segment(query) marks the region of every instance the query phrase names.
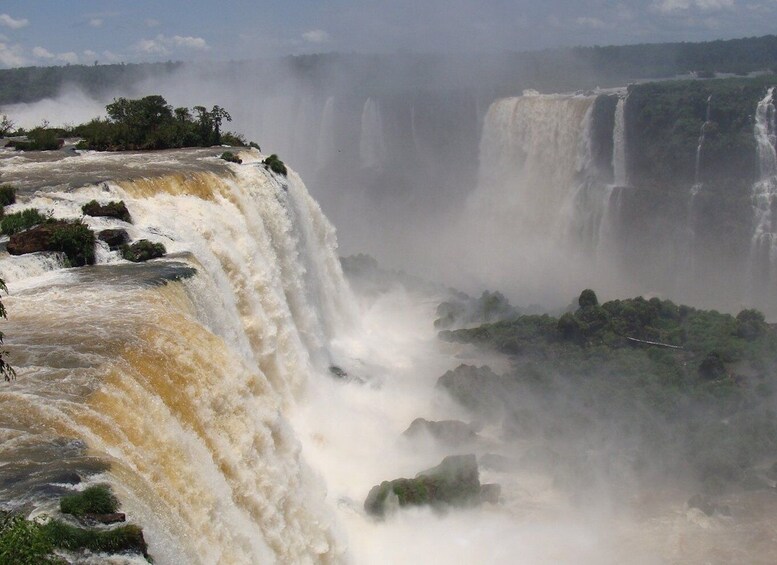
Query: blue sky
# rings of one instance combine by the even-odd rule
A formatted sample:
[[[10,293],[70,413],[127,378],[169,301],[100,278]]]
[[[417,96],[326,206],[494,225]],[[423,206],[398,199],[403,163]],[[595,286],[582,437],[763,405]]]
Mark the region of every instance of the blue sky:
[[[777,32],[777,0],[334,0],[284,0],[262,1],[236,0],[136,0],[131,2],[107,0],[1,0],[0,5],[0,67],[75,63],[183,60],[224,60],[319,52],[385,52],[408,51],[424,52],[528,50],[559,46],[674,41],[693,41],[761,35]]]

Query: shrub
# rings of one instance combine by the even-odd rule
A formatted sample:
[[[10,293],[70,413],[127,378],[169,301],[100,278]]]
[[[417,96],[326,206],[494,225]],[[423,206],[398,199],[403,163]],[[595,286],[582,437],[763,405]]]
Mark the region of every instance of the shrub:
[[[220,158],[228,162],[239,164],[242,164],[242,161],[238,156],[231,152],[227,151],[226,151],[221,154]]]
[[[54,550],[54,546],[44,531],[42,525],[35,521],[26,520],[22,516],[4,513],[0,515],[0,563],[19,565],[36,565],[54,563],[64,563],[64,561],[55,558],[51,555]]]
[[[0,206],[6,206],[15,203],[16,199],[15,189],[12,185],[8,184],[2,184],[0,187]]]
[[[82,206],[82,210],[85,215],[96,217],[110,217],[122,220],[129,223],[132,221],[130,214],[123,201],[113,201],[103,205],[99,204],[96,200],[93,200]]]
[[[63,252],[67,258],[69,266],[81,266],[94,264],[95,260],[95,247],[96,239],[93,231],[80,221],[73,222],[60,222],[55,228],[52,233],[50,241],[50,250]]]
[[[111,514],[116,512],[119,506],[118,500],[112,493],[109,487],[104,485],[96,485],[86,488],[84,491],[63,497],[60,502],[60,509],[62,513],[77,516],[83,516],[86,514]]]
[[[46,539],[55,547],[75,551],[86,549],[95,552],[117,553],[123,551],[129,551],[141,553],[147,556],[147,547],[143,536],[142,529],[134,525],[129,525],[102,531],[80,528],[57,520],[53,520],[41,527]]]
[[[25,209],[25,210],[4,216],[0,224],[0,231],[6,235],[11,235],[28,229],[34,226],[46,222],[47,218],[35,209]]]
[[[249,142],[248,146],[257,150],[257,151],[261,151],[261,149],[259,145],[256,142],[252,141],[250,142]]]
[[[154,258],[163,257],[166,253],[166,247],[161,243],[153,243],[146,239],[142,239],[130,245],[124,245],[121,247],[122,257],[127,260],[134,262],[143,262]]]
[[[285,176],[287,175],[287,169],[284,163],[280,160],[276,154],[272,154],[263,161],[266,168],[277,174]]]

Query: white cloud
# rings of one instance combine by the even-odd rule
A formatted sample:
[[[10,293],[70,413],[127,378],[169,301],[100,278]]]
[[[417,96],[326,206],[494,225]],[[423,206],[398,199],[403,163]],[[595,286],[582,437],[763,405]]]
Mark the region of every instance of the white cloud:
[[[330,35],[326,31],[319,29],[308,31],[302,34],[302,38],[306,41],[312,43],[324,43],[330,41]]]
[[[32,53],[35,57],[43,59],[52,59],[56,56],[46,49],[39,46],[33,47]]]
[[[4,13],[0,15],[0,25],[13,29],[18,29],[27,26],[30,22],[26,19],[14,19],[9,15]]]
[[[596,29],[602,29],[606,27],[606,25],[601,19],[593,17],[578,17],[576,20],[577,25],[582,27],[586,27]]]
[[[41,46],[35,46],[32,51],[33,56],[39,59],[50,60],[54,60],[60,62],[72,64],[77,64],[80,60],[77,54],[73,52],[53,53]]]
[[[184,36],[179,36],[177,35],[172,38],[172,41],[177,47],[181,47],[198,50],[207,50],[211,48],[204,39],[200,37]]]
[[[160,25],[160,21],[152,18],[149,18],[145,20],[145,25],[150,28],[157,27]]]
[[[103,26],[104,20],[101,18],[91,18],[88,23],[91,27],[98,28]]]
[[[17,67],[25,65],[27,61],[23,54],[21,47],[18,45],[10,45],[4,42],[0,42],[0,66],[11,67]]]
[[[143,39],[137,42],[134,46],[134,50],[144,54],[165,56],[170,54],[174,48],[188,49],[205,51],[211,48],[204,39],[200,37],[184,36],[177,36],[170,37],[159,34],[153,39]]]
[[[729,8],[733,8],[735,4],[735,0],[655,0],[651,6],[653,9],[665,14],[669,14],[681,11],[686,11],[692,8],[696,8],[703,11],[714,11]]]

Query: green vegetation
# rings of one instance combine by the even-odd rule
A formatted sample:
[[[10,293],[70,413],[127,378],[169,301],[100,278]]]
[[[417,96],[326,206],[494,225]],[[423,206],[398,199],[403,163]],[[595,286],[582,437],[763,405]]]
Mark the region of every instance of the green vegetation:
[[[6,362],[5,357],[8,353],[8,351],[0,350],[0,374],[2,374],[5,382],[9,382],[15,379],[16,375],[15,371],[11,365]],[[7,320],[7,313],[4,305],[0,299],[0,317]],[[9,292],[3,279],[0,279],[0,292],[2,291]],[[3,345],[4,334],[0,331],[0,345]]]
[[[60,509],[63,514],[70,514],[76,516],[83,516],[87,514],[111,514],[117,512],[119,505],[119,501],[113,494],[110,488],[105,485],[95,485],[87,488],[84,491],[63,497],[60,501]]]
[[[0,513],[0,563],[11,565],[25,565],[64,564],[64,561],[53,556],[54,545],[39,522],[26,520],[21,516],[8,513]]]
[[[232,152],[226,151],[221,154],[220,158],[228,162],[239,164],[242,164],[242,160],[236,155]]]
[[[124,259],[134,262],[142,262],[161,257],[166,254],[166,247],[161,243],[153,243],[146,239],[142,239],[130,245],[122,245],[120,249]]]
[[[16,190],[12,185],[8,184],[2,184],[0,187],[0,206],[4,207],[5,206],[13,204],[16,202]]]
[[[85,224],[79,221],[64,222],[60,221],[53,224],[54,228],[51,234],[50,243],[50,250],[64,252],[69,266],[81,266],[95,264],[95,245],[96,239],[93,231]]]
[[[33,129],[26,133],[27,141],[9,141],[8,146],[23,151],[33,151],[56,150],[61,148],[63,143],[63,139],[66,135],[66,130],[55,128],[49,128],[46,126],[42,126]]]
[[[402,478],[384,482],[372,488],[364,504],[364,508],[369,514],[379,517],[384,517],[390,507],[392,498],[394,498],[399,507],[406,506],[431,505],[438,508],[446,505],[461,506],[478,504],[481,500],[481,486],[475,455],[448,456],[436,467],[420,473],[413,479]]]
[[[6,235],[12,235],[28,229],[32,227],[46,222],[48,218],[42,215],[38,210],[30,208],[4,216],[0,222],[0,231]]]
[[[270,170],[276,174],[286,176],[287,174],[287,169],[284,163],[280,160],[276,154],[273,154],[268,157],[264,159],[263,163],[266,168]]]
[[[580,295],[578,310],[559,316],[527,316],[468,329],[440,332],[443,339],[471,343],[498,350],[511,356],[515,370],[500,376],[485,368],[462,367],[443,376],[437,384],[480,417],[503,422],[506,435],[520,433],[547,443],[562,442],[574,469],[583,455],[568,446],[586,446],[614,461],[620,460],[640,476],[655,472],[690,473],[711,490],[744,479],[753,468],[777,458],[777,414],[770,408],[777,388],[777,334],[756,310],[744,310],[736,316],[677,305],[667,300],[637,298],[599,303],[594,292],[587,290]],[[567,475],[563,480],[581,479]]]
[[[191,110],[184,107],[173,109],[162,96],[152,95],[139,99],[118,98],[106,107],[108,119],[96,119],[74,128],[72,133],[83,138],[78,147],[82,149],[105,150],[111,151],[122,150],[144,150],[189,147],[205,147],[222,144],[225,140],[244,146],[245,142],[238,134],[222,134],[221,128],[223,121],[231,121],[231,117],[227,111],[219,106],[214,106],[209,110],[202,106],[196,106]]]
[[[102,205],[95,200],[93,200],[82,206],[82,210],[85,215],[96,217],[112,217],[130,223],[132,222],[130,214],[123,201],[115,201]]]
[[[132,524],[106,530],[97,530],[81,528],[56,520],[52,520],[41,526],[42,534],[55,547],[75,551],[86,549],[95,552],[117,553],[125,550],[147,555],[147,547],[141,528]]]

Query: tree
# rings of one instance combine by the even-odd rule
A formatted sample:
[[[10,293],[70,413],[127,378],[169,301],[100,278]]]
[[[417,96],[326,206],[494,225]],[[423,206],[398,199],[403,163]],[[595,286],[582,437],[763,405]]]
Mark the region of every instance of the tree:
[[[11,365],[7,363],[4,357],[9,352],[5,351],[0,351],[0,372],[3,376],[4,380],[8,382],[15,379],[16,375],[15,371]],[[6,310],[1,300],[0,301],[0,317],[7,318]],[[1,278],[0,281],[0,290],[7,292],[7,286]],[[2,344],[4,336],[2,332],[0,332],[0,344]]]
[[[0,137],[7,135],[8,133],[12,131],[15,125],[13,121],[9,119],[7,115],[3,114],[0,114]]]

